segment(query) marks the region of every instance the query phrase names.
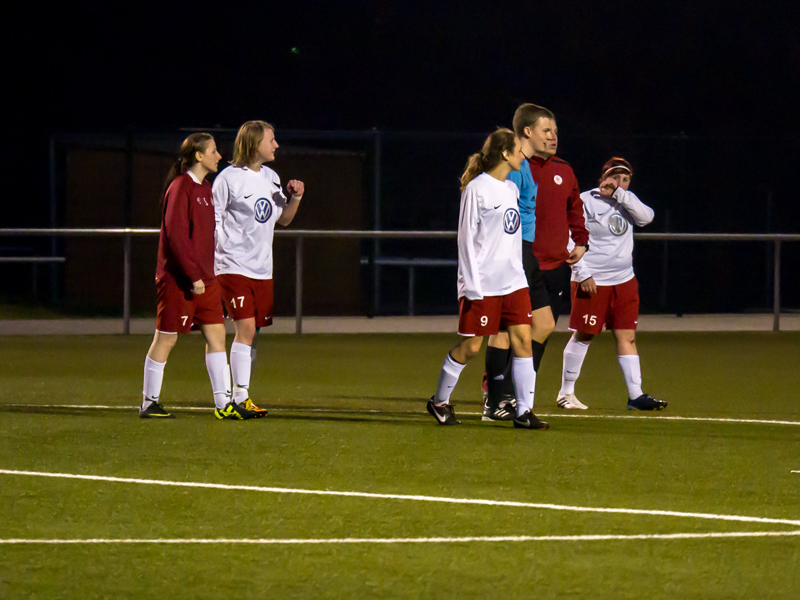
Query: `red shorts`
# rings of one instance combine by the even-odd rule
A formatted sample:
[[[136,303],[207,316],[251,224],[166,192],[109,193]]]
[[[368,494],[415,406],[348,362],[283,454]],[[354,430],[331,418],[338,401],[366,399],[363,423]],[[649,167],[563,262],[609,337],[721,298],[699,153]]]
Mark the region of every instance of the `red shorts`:
[[[235,321],[251,318],[255,318],[255,327],[265,327],[272,324],[273,299],[273,279],[264,280],[251,278],[236,274],[220,274],[217,278],[221,287],[224,304],[227,314]]]
[[[578,282],[572,281],[571,286],[572,307],[570,317],[569,329],[587,334],[595,335],[600,333],[604,327],[610,330],[636,330],[638,321],[639,306],[638,281],[635,277],[624,283],[611,286],[597,286],[597,293],[592,295],[584,292],[580,289]]]
[[[458,334],[464,336],[484,336],[497,334],[500,330],[504,330],[511,326],[532,324],[532,313],[530,299],[527,288],[523,288],[503,296],[487,296],[480,300],[469,300],[462,296],[459,301],[459,315]]]
[[[181,290],[170,276],[157,280],[157,311],[156,330],[165,333],[189,333],[193,325],[201,325],[220,324],[224,323],[220,287],[216,280],[206,283],[205,292],[199,295],[195,295],[190,291]]]

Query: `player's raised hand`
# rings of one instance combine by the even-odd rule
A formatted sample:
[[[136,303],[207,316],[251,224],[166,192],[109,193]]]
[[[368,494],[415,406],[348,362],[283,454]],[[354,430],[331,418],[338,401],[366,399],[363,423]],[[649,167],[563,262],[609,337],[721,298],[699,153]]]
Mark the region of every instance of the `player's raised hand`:
[[[610,177],[606,177],[601,183],[599,187],[600,193],[606,196],[611,196],[617,190],[618,184],[615,180]]]
[[[301,197],[304,193],[304,182],[297,180],[290,180],[287,184],[286,188],[291,196]]]

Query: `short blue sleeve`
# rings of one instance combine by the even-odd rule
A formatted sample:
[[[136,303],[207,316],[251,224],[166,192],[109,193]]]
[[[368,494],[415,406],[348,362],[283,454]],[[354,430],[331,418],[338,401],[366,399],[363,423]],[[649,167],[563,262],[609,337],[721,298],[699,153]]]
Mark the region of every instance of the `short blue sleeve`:
[[[519,171],[511,171],[507,177],[507,180],[512,182],[519,188],[519,204],[522,229],[522,237],[524,241],[533,242],[535,231],[535,210],[537,186],[532,177],[529,164],[527,160],[523,160]]]

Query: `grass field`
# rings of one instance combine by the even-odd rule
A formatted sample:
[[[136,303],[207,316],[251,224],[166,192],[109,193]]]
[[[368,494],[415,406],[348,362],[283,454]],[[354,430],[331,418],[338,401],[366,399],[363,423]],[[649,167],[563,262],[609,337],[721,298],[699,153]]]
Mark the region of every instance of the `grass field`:
[[[683,598],[797,598],[800,587],[800,478],[800,456],[800,333],[639,334],[646,391],[671,403],[664,413],[631,415],[625,408],[625,389],[608,334],[594,341],[576,391],[590,409],[580,415],[559,413],[555,405],[565,335],[554,335],[538,379],[535,413],[552,424],[548,432],[529,432],[480,421],[480,363],[468,365],[452,399],[464,425],[445,429],[424,412],[424,401],[432,394],[441,362],[455,335],[262,336],[252,387],[254,400],[273,409],[267,419],[245,422],[215,421],[199,336],[182,337],[167,366],[161,401],[178,416],[174,421],[138,420],[143,360],[150,338],[139,336],[0,337],[0,503],[0,598]]]

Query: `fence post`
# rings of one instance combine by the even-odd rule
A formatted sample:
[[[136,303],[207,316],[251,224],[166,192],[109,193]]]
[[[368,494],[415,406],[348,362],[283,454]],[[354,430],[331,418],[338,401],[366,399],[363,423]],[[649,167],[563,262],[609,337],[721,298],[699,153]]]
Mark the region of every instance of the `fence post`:
[[[123,275],[124,279],[123,286],[123,332],[126,336],[130,334],[130,322],[131,288],[130,284],[131,274],[131,235],[129,231],[126,231],[124,239],[124,264]]]
[[[774,242],[774,273],[773,296],[773,331],[780,331],[780,312],[781,308],[780,273],[781,251],[781,240],[777,238]]]
[[[296,287],[295,291],[296,323],[296,335],[302,335],[302,303],[303,287],[302,274],[303,252],[303,236],[298,234],[296,241]]]
[[[133,190],[134,146],[134,136],[132,128],[129,127],[126,138],[126,163],[124,207],[124,226],[126,229],[124,243],[124,302],[123,307],[124,335],[130,335],[130,319],[131,291],[130,287],[131,273],[131,235],[130,231],[132,218]]]
[[[376,128],[374,128],[374,208],[373,231],[381,231],[381,154],[382,150],[381,143],[381,132]],[[379,312],[381,267],[378,261],[380,254],[380,240],[376,237],[373,242],[373,316],[377,316]]]
[[[49,179],[50,219],[50,228],[57,228],[57,186],[56,179],[57,175],[56,164],[56,144],[55,139],[52,135],[49,140]],[[49,271],[50,277],[50,300],[53,305],[58,304],[58,286],[57,263],[51,263]],[[50,257],[56,257],[58,253],[58,239],[54,236],[50,238]]]

